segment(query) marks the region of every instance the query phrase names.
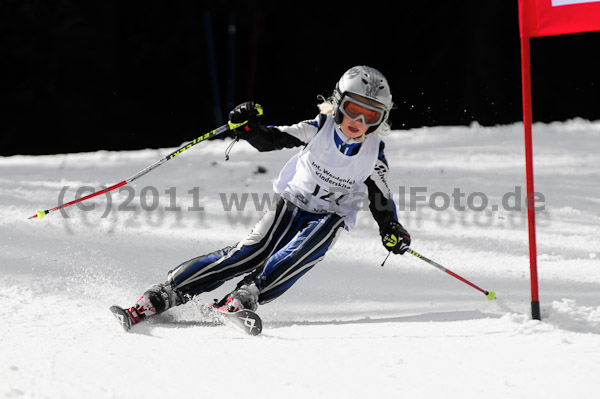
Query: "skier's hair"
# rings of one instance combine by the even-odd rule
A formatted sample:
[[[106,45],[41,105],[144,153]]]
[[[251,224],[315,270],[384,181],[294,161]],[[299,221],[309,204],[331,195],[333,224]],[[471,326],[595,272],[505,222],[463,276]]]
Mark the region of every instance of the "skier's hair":
[[[322,95],[316,96],[321,102],[317,104],[317,106],[322,114],[332,114],[333,110],[332,97],[326,98]],[[386,136],[390,134],[391,128],[391,124],[387,121],[381,123],[375,132],[376,133],[381,136]]]
[[[331,101],[331,99],[328,99],[321,95],[317,96],[317,97],[321,102],[317,105],[320,111],[320,113],[325,114],[332,114],[333,112],[333,105]]]

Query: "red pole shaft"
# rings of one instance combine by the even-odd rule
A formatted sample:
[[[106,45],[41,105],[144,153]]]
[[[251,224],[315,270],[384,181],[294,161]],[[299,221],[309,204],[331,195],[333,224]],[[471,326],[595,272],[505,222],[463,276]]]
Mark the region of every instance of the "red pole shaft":
[[[125,180],[99,191],[94,192],[86,196],[80,198],[60,205],[54,208],[44,211],[46,214],[66,207],[86,200],[108,192],[123,186],[129,183]],[[37,214],[30,217],[30,219],[38,218]]]
[[[450,275],[461,281],[466,284],[487,295],[489,292],[481,288],[476,285],[465,279],[453,272],[447,269],[446,268],[445,272]]]
[[[489,294],[489,291],[482,289],[476,285],[467,280],[441,265],[434,261],[424,256],[409,248],[407,252],[424,261],[432,265],[442,271],[450,275],[472,287],[487,295]]]
[[[529,235],[530,274],[531,292],[532,318],[539,320],[541,319],[539,300],[537,265],[536,233],[535,220],[535,207],[533,162],[532,139],[532,104],[531,85],[530,50],[530,38],[522,34],[521,39],[521,59],[523,108],[526,172],[527,194],[528,231]]]

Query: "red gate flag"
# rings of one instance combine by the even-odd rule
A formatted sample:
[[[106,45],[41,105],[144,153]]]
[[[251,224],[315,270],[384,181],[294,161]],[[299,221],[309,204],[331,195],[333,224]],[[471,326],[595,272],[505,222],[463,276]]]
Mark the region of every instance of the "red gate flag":
[[[600,30],[600,0],[519,0],[520,22],[520,31],[521,37],[535,37],[594,31]]]
[[[521,42],[521,61],[524,129],[527,193],[527,203],[529,242],[530,268],[532,318],[541,320],[537,268],[537,257],[534,202],[535,195],[534,184],[532,140],[532,111],[530,57],[530,37],[548,36],[600,30],[600,0],[519,0],[519,18]]]

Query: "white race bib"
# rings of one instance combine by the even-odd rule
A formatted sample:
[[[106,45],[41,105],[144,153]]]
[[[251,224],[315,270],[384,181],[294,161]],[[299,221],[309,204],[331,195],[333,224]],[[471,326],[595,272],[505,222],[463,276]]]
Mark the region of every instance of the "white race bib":
[[[364,182],[372,173],[378,157],[380,142],[380,138],[375,134],[367,135],[357,154],[350,156],[344,154],[337,148],[334,137],[336,126],[331,115],[328,115],[323,127],[301,151],[289,160],[281,171],[278,178],[274,183],[274,191],[278,193],[301,208],[311,212],[320,212],[335,213],[344,217],[346,229],[350,230],[355,226],[357,212],[364,206],[366,187]]]

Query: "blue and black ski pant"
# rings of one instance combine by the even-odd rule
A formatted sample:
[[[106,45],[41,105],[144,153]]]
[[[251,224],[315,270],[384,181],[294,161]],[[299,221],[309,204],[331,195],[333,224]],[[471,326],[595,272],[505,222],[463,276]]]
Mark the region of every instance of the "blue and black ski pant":
[[[233,247],[227,247],[215,252],[192,259],[182,264],[170,272],[168,281],[181,295],[192,296],[216,289],[226,281],[241,275],[252,273],[243,281],[247,283],[255,283],[260,292],[258,300],[261,304],[271,301],[281,295],[316,264],[324,258],[325,254],[334,244],[344,225],[343,218],[338,215],[330,213],[313,213],[303,210],[281,198],[277,203],[275,210],[266,212],[247,237]]]

